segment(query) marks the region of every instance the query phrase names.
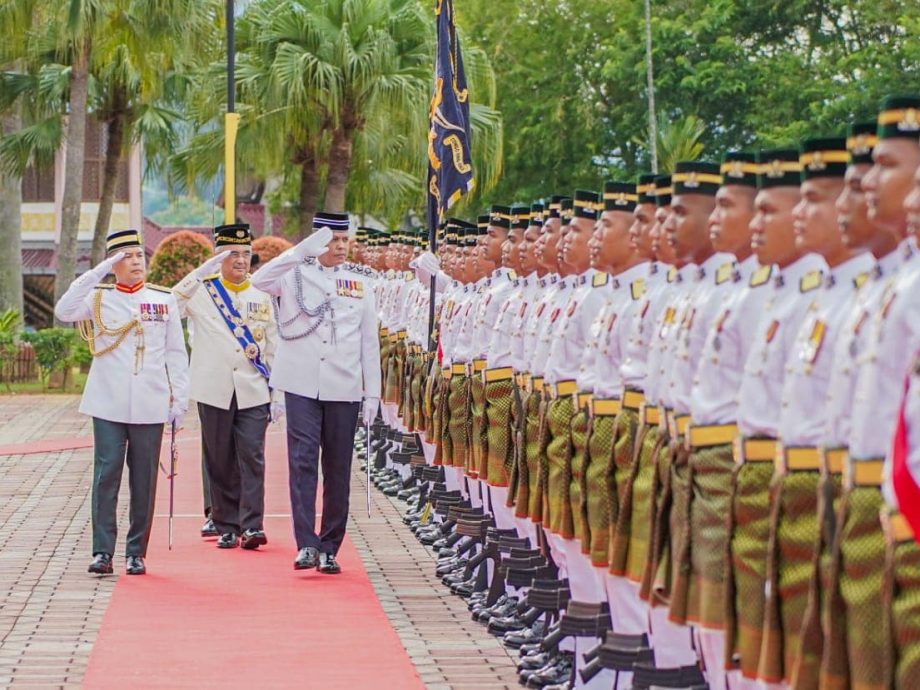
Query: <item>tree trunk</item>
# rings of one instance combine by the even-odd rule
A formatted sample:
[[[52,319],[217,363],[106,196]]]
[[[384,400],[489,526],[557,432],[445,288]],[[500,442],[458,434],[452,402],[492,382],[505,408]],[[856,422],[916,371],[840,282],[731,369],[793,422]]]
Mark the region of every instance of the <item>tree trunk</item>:
[[[21,208],[22,204],[21,179],[18,175],[8,175],[0,174],[0,244],[4,249],[0,254],[0,310],[15,309],[23,316],[23,290],[21,244]],[[0,119],[0,137],[21,129],[20,107],[15,103]]]
[[[299,202],[299,220],[298,237],[302,240],[313,233],[313,219],[316,209],[319,190],[319,172],[317,168],[316,161],[312,155],[301,161],[301,178]]]
[[[333,132],[332,142],[329,153],[329,164],[324,206],[324,210],[339,213],[345,213],[345,197],[353,151],[350,131],[340,127]]]
[[[107,140],[101,194],[98,213],[94,230],[91,258],[91,265],[95,266],[103,260],[105,255],[105,241],[109,228],[117,183],[123,143],[126,115],[123,108],[124,98],[116,96],[116,104],[113,117],[107,122]]]
[[[647,97],[649,128],[649,148],[652,172],[657,174],[658,170],[657,133],[657,120],[655,99],[651,23],[651,0],[644,0],[645,22],[647,89],[648,93]]]
[[[57,272],[55,278],[55,303],[59,300],[76,276],[77,248],[83,187],[86,124],[87,117],[88,73],[90,53],[90,45],[87,41],[75,59],[72,68],[70,87],[70,109],[68,119],[65,149],[66,161],[63,200],[61,214],[61,228],[60,243],[57,249]]]

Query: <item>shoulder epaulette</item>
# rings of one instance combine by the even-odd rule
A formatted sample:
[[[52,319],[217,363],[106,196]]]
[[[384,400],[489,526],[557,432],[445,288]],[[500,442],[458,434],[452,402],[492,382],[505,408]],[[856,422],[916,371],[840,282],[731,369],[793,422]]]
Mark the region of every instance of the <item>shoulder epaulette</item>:
[[[215,273],[210,275],[209,275],[202,279],[204,281],[216,280],[220,278],[220,273]]]
[[[809,292],[821,286],[822,282],[822,272],[818,270],[807,272],[800,280],[800,292],[805,293]]]
[[[630,283],[631,296],[634,301],[638,300],[646,293],[646,283],[644,278],[638,278]]]
[[[101,283],[96,285],[94,289],[112,289],[116,286],[115,285],[110,283]]]
[[[752,273],[749,283],[749,287],[758,287],[768,283],[772,274],[773,266],[771,265],[765,265],[767,266],[762,266]]]
[[[667,283],[673,283],[676,279],[678,275],[678,270],[674,265],[668,270],[667,279]]]
[[[854,286],[859,289],[867,282],[871,275],[872,272],[866,271],[858,274],[853,280]]]
[[[342,265],[342,268],[351,272],[370,277],[376,277],[376,271],[367,266],[350,262],[347,262]],[[406,272],[410,275],[415,276],[410,272]]]
[[[317,260],[316,257],[309,256],[304,258],[303,263],[308,264],[306,265],[311,265],[315,264]]]
[[[716,285],[720,285],[731,279],[733,268],[733,262],[729,261],[722,264],[717,270],[715,279]]]
[[[149,283],[144,286],[153,290],[169,294],[172,294],[172,290],[173,289]]]
[[[604,272],[598,272],[593,275],[592,281],[592,287],[600,287],[608,284],[610,278],[608,273]]]
[[[507,275],[508,279],[512,283],[516,281],[518,276],[517,275],[515,271],[511,270],[509,270]]]

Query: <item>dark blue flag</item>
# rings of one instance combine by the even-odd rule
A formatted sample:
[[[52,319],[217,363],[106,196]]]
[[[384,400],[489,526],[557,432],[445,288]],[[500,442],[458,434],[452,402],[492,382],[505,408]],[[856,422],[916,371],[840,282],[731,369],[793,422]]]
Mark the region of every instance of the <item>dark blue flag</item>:
[[[470,147],[469,100],[461,53],[453,19],[453,0],[436,0],[437,30],[437,51],[435,67],[435,85],[430,110],[430,126],[428,138],[428,155],[429,161],[427,181],[428,201],[428,226],[432,235],[450,207],[474,186]]]

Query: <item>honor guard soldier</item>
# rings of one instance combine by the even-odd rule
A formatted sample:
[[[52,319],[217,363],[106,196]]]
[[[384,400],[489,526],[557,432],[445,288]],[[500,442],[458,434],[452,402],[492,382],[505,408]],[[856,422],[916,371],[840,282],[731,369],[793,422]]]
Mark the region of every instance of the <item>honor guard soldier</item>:
[[[277,320],[280,339],[272,368],[270,386],[285,393],[291,497],[295,537],[298,551],[294,569],[319,568],[320,572],[333,574],[341,571],[336,556],[345,535],[348,515],[350,474],[356,424],[360,413],[366,426],[376,417],[380,398],[380,356],[372,270],[346,263],[350,226],[347,214],[319,212],[314,218],[314,234],[261,267],[251,280],[257,288],[276,296]],[[323,467],[323,507],[320,534],[315,532],[317,478],[320,459]]]
[[[731,571],[726,583],[729,619],[726,623],[727,654],[736,660],[740,655],[740,667],[745,683],[751,683],[760,673],[762,633],[765,615],[764,605],[770,517],[769,486],[776,454],[782,390],[785,366],[803,319],[819,302],[820,289],[827,266],[823,258],[797,248],[792,212],[800,198],[801,168],[798,148],[761,151],[758,155],[758,193],[755,199],[755,214],[751,224],[754,251],[761,265],[776,265],[769,294],[754,332],[754,340],[746,361],[739,391],[738,423],[739,433],[734,449],[736,470],[731,512],[732,526],[730,535]]]
[[[268,382],[277,335],[270,296],[252,286],[249,275],[252,241],[249,225],[231,224],[215,228],[215,255],[177,284],[174,291],[181,310],[194,326],[195,339],[192,345],[190,398],[197,401],[202,437],[203,454],[210,482],[211,518],[220,537],[217,542],[218,548],[229,549],[240,545],[245,549],[255,549],[267,543],[264,527],[265,434],[270,417],[277,419],[283,410],[283,402],[277,393],[273,413]]]
[[[112,560],[116,539],[116,509],[123,468],[127,461],[130,487],[129,527],[126,544],[126,574],[144,574],[146,553],[153,519],[158,466],[164,423],[178,423],[188,406],[188,363],[178,306],[170,290],[145,283],[146,269],[144,248],[140,234],[134,230],[112,232],[106,239],[107,259],[74,281],[54,309],[59,321],[78,323],[94,357],[79,410],[93,418],[94,446],[94,468],[92,494],[93,560],[88,569],[91,574],[112,574]],[[99,283],[111,271],[118,281],[113,285]]]

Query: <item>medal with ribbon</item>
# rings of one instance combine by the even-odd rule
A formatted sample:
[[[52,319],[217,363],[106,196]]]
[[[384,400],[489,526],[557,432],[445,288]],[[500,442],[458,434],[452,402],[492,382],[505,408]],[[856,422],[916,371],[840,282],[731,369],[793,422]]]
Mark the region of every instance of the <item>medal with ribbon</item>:
[[[224,320],[231,333],[243,349],[244,354],[260,374],[268,380],[270,376],[269,368],[261,361],[261,354],[259,346],[245,321],[234,305],[226,289],[218,278],[205,281],[208,293]]]

